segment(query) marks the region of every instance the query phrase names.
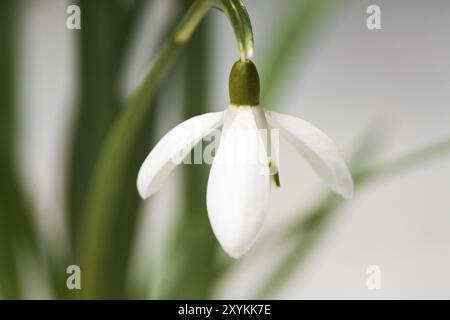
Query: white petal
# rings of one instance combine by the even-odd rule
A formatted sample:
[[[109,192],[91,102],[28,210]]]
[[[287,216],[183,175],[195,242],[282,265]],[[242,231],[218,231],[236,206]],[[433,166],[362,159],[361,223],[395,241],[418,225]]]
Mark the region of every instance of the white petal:
[[[186,156],[191,150],[200,140],[222,124],[223,116],[223,112],[209,113],[191,118],[179,124],[165,135],[152,150],[143,163],[139,171],[137,179],[137,188],[142,198],[147,198],[159,190],[167,177],[172,171]]]
[[[249,249],[256,239],[266,218],[270,191],[270,180],[268,162],[265,146],[258,128],[257,120],[263,110],[258,107],[231,107],[227,112],[221,139],[211,170],[208,183],[207,198],[208,215],[214,232],[223,249],[231,256],[237,259]]]
[[[320,130],[313,125],[299,118],[274,112],[266,111],[266,117],[270,125],[280,129],[281,133],[303,156],[315,171],[328,185],[332,190],[346,198],[351,198],[353,194],[353,180],[350,172],[335,143],[326,135]]]

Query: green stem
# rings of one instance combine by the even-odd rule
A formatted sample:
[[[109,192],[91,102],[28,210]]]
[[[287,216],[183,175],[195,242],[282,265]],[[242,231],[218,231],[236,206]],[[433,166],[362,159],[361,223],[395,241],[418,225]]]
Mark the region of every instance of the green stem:
[[[247,11],[244,5],[242,0],[212,0],[215,7],[224,12],[228,18],[233,28],[236,39],[238,39],[238,46],[240,53],[242,61],[248,60],[253,56],[254,48],[254,41],[252,28],[249,16]]]

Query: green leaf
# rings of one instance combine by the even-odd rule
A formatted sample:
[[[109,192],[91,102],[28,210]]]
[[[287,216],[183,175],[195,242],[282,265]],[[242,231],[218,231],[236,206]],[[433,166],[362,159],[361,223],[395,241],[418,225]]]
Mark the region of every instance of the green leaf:
[[[265,104],[273,104],[274,99],[282,93],[282,86],[291,70],[293,65],[304,63],[306,51],[311,43],[313,36],[318,31],[319,23],[324,23],[325,18],[340,1],[332,0],[304,0],[302,1],[295,1],[289,6],[282,7],[282,12],[279,16],[279,24],[276,25],[277,32],[272,35],[270,45],[266,51],[266,57],[261,65],[261,75],[262,83],[261,87],[262,101]]]
[[[79,79],[80,95],[79,106],[76,112],[76,120],[74,128],[74,134],[70,154],[68,185],[67,189],[69,208],[69,222],[74,240],[80,221],[81,207],[86,195],[87,186],[91,177],[92,171],[102,146],[120,111],[118,78],[124,59],[135,21],[144,1],[139,0],[132,6],[125,6],[123,0],[98,0],[94,1],[86,0],[80,0],[80,6],[83,14],[82,19],[82,29],[80,33],[80,75]],[[133,194],[124,189],[125,202]]]
[[[1,1],[0,6],[0,151],[1,155],[0,160],[0,291],[3,298],[17,299],[21,297],[19,282],[20,278],[16,262],[17,254],[16,249],[28,249],[32,254],[36,254],[37,248],[37,242],[31,219],[30,206],[19,183],[16,172],[15,157],[17,138],[16,134],[17,108],[15,96],[16,90],[15,86],[16,82],[15,74],[16,40],[17,33],[16,22],[19,18],[19,1]]]
[[[130,159],[132,148],[138,136],[139,130],[143,124],[159,83],[170,67],[183,43],[176,42],[177,34],[173,35],[163,46],[143,81],[128,100],[119,118],[112,129],[102,149],[98,160],[96,164],[83,209],[82,223],[79,235],[79,245],[77,249],[77,255],[81,261],[80,266],[84,270],[85,288],[82,295],[86,298],[101,297],[101,291],[105,286],[105,282],[111,281],[104,276],[104,270],[109,267],[104,264],[108,243],[114,229],[114,225],[111,220],[111,212],[114,208],[114,200],[117,196],[121,186],[125,184],[127,163]],[[192,29],[192,21],[200,21],[199,17],[203,17],[209,9],[209,2],[198,1],[193,5],[194,10],[190,10],[182,21],[181,26],[176,32],[183,30],[182,26],[188,26]]]
[[[81,212],[95,164],[108,133],[120,114],[119,87],[119,78],[136,23],[143,6],[149,1],[139,0],[130,5],[121,0],[103,0],[95,1],[81,0],[80,4],[83,14],[83,28],[80,34],[80,98],[70,156],[68,187],[69,219],[71,229],[72,243],[76,245],[76,237],[79,232]],[[127,178],[122,185],[118,187],[118,195],[114,200],[111,211],[111,221],[114,237],[109,238],[109,249],[104,254],[104,265],[110,265],[103,273],[104,277],[116,280],[104,282],[105,286],[101,289],[104,298],[124,298],[127,269],[140,200],[134,189],[134,181],[130,178],[136,171],[138,157],[142,157],[149,145],[150,135],[142,127],[137,141],[130,148],[134,151],[124,170]],[[79,293],[72,291],[69,296],[76,297]],[[145,119],[149,121],[149,115],[145,115]],[[67,256],[59,259],[68,260]]]

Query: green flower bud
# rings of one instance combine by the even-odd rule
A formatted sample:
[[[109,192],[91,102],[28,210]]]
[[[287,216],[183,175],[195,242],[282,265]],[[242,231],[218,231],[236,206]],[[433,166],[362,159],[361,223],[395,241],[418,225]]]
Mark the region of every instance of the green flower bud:
[[[259,105],[260,93],[260,81],[257,69],[254,63],[249,60],[243,61],[239,60],[234,64],[230,73],[229,82],[229,91],[231,104],[236,105],[247,105],[252,106]]]

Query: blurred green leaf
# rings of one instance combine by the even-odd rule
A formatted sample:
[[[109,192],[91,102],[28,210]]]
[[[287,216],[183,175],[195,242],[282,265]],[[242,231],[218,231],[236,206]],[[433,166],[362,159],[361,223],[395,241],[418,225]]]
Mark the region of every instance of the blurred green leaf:
[[[76,112],[76,118],[70,158],[68,185],[69,219],[73,238],[75,236],[79,223],[81,207],[86,195],[87,186],[93,170],[93,166],[109,131],[120,112],[119,93],[119,73],[123,64],[133,26],[145,1],[140,0],[131,5],[122,0],[80,0],[79,4],[83,13],[82,20],[82,29],[80,33],[80,75],[79,79],[80,95],[79,107]],[[135,195],[124,189],[124,201]]]
[[[342,0],[304,0],[300,1],[292,1],[287,5],[283,6],[282,11],[277,20],[280,22],[276,24],[276,32],[271,36],[270,47],[266,48],[266,57],[261,66],[262,81],[261,90],[263,104],[272,105],[275,98],[282,93],[282,86],[293,66],[303,62],[304,64],[306,51],[311,43],[313,36],[317,33],[319,26],[323,27],[325,19]]]
[[[114,200],[119,194],[120,187],[125,184],[127,163],[129,159],[140,129],[143,124],[156,90],[161,80],[171,66],[180,48],[185,42],[177,42],[177,33],[164,44],[141,84],[137,88],[127,102],[121,114],[108,136],[97,161],[88,191],[83,211],[82,233],[80,233],[79,244],[77,251],[78,256],[81,260],[81,267],[84,271],[84,278],[85,288],[82,295],[86,298],[101,297],[102,290],[105,286],[105,282],[110,280],[103,276],[105,269],[109,267],[104,263],[109,241],[113,235],[114,225],[111,220],[111,212],[114,208]],[[209,9],[209,3],[204,1],[197,1],[194,5],[195,10],[190,10],[180,24],[192,27],[191,20],[200,22],[199,16],[203,17]],[[176,29],[178,33],[181,29]]]
[[[149,1],[139,0],[130,5],[121,0],[109,1],[86,1],[82,0],[80,4],[83,11],[83,30],[81,34],[81,75],[80,79],[81,101],[73,144],[71,167],[69,183],[70,209],[72,236],[76,236],[79,225],[80,212],[94,164],[108,133],[120,113],[119,91],[119,77],[138,17],[142,9]],[[118,186],[118,194],[111,206],[110,221],[112,230],[109,245],[105,248],[103,265],[110,266],[101,275],[106,279],[116,279],[112,281],[103,280],[102,297],[116,299],[125,297],[125,290],[129,260],[139,210],[140,200],[135,188],[135,176],[141,161],[149,147],[151,132],[144,126],[139,129],[138,138],[130,148],[132,153],[125,169],[125,178],[122,185]],[[143,116],[146,124],[152,126],[152,108]]]
[[[294,272],[299,270],[299,266],[304,262],[311,250],[316,244],[325,230],[326,223],[330,217],[330,213],[335,211],[337,204],[341,202],[334,194],[329,194],[321,200],[316,207],[306,214],[306,218],[301,219],[300,223],[295,223],[295,237],[292,236],[292,232],[287,232],[287,235],[291,235],[286,241],[292,246],[278,263],[271,275],[262,285],[257,294],[259,299],[266,299],[272,297],[274,293],[283,286]]]
[[[150,147],[151,138],[156,122],[157,100],[153,100],[153,105],[144,116],[144,122],[139,130],[138,138],[130,150],[131,152],[130,158],[127,164],[126,172],[120,194],[115,201],[116,205],[110,216],[112,232],[111,231],[108,248],[105,253],[106,257],[105,266],[109,266],[108,271],[104,273],[106,287],[104,289],[102,296],[112,299],[120,299],[127,298],[126,283],[128,276],[128,269],[135,237],[140,210],[141,199],[136,191],[136,176],[142,161],[146,156]],[[114,279],[114,281],[108,281],[108,279]]]
[[[418,149],[395,159],[374,165],[371,165],[355,170],[353,174],[354,178],[356,184],[361,184],[378,179],[391,177],[396,175],[413,167],[434,159],[449,155],[450,151],[450,137]]]
[[[328,192],[306,215],[299,214],[300,218],[298,221],[290,222],[288,227],[281,229],[288,231],[283,231],[283,241],[295,243],[292,247],[279,262],[272,274],[262,286],[258,292],[258,298],[269,298],[281,288],[292,274],[297,271],[313,248],[317,245],[322,235],[327,229],[327,224],[330,219],[334,217],[340,207],[346,201],[333,194]],[[355,190],[360,191],[363,186],[380,178],[390,178],[414,166],[422,164],[427,161],[441,157],[450,154],[450,139],[444,139],[444,140],[408,153],[396,159],[373,166],[366,167],[353,172],[355,186]],[[371,153],[366,143],[362,143],[355,153],[355,159],[361,157],[361,151]],[[358,165],[353,160],[354,166]]]
[[[0,150],[1,154],[0,163],[0,290],[3,298],[21,298],[17,262],[17,249],[29,249],[32,254],[36,254],[37,246],[37,241],[31,220],[30,206],[22,190],[16,173],[15,156],[17,139],[16,128],[18,113],[15,97],[17,91],[15,87],[16,81],[15,73],[16,61],[16,42],[17,32],[16,23],[19,18],[20,1],[1,1],[0,6]]]
[[[19,282],[20,275],[18,274],[17,257],[15,250],[21,247],[19,244],[24,242],[23,236],[29,238],[29,235],[22,233],[22,223],[18,224],[19,217],[24,218],[28,212],[25,209],[21,195],[16,183],[14,176],[11,175],[11,166],[6,167],[2,166],[0,169],[0,256],[0,290],[3,297],[9,299],[17,299],[21,297]],[[26,220],[24,222],[28,224],[30,222]],[[15,233],[19,230],[19,234]]]

